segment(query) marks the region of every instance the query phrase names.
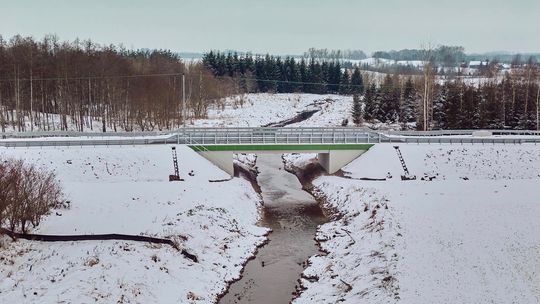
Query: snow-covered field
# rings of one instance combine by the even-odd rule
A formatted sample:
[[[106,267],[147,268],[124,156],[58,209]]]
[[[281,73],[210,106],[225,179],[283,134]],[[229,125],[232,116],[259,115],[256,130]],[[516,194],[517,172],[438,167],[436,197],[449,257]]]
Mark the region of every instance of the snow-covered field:
[[[174,239],[181,242],[181,247],[198,256],[199,263],[194,263],[169,246],[153,246],[141,243],[124,241],[97,241],[54,243],[3,240],[0,274],[0,303],[94,302],[187,303],[193,302],[212,303],[226,287],[228,281],[238,278],[244,262],[265,239],[266,229],[256,226],[259,217],[260,197],[247,181],[238,178],[218,183],[208,181],[226,179],[227,175],[186,147],[178,146],[182,182],[168,182],[168,176],[173,170],[169,145],[144,147],[78,147],[50,148],[0,148],[0,159],[19,158],[54,171],[61,182],[70,205],[69,209],[55,210],[32,232],[42,234],[105,234],[114,233],[153,236]],[[321,109],[308,120],[298,124],[315,126],[338,125],[348,114],[350,103],[349,97],[287,94],[255,94],[246,96],[246,103],[243,108],[237,108],[231,99],[223,111],[213,110],[210,120],[194,122],[198,126],[258,126],[291,118],[304,110]],[[254,154],[237,158],[248,166],[254,166]],[[187,175],[193,169],[196,176]]]
[[[401,145],[401,150],[410,171],[420,178],[415,181],[401,181],[402,168],[392,145],[381,144],[374,147],[360,158],[344,168],[349,179],[333,176],[320,177],[313,182],[315,195],[326,198],[328,208],[336,209],[343,217],[320,227],[317,237],[327,254],[310,258],[311,266],[303,273],[312,280],[304,279],[303,283],[307,288],[296,302],[305,303],[533,303],[540,303],[540,240],[538,215],[540,211],[540,147],[533,145],[458,146],[454,145]],[[305,164],[312,155],[301,157],[289,155],[288,160],[299,165]],[[385,181],[368,181],[354,179],[363,177],[388,179]]]
[[[102,147],[32,148],[0,149],[0,159],[19,158],[55,171],[64,188],[65,195],[70,202],[70,208],[53,211],[33,232],[44,234],[100,234],[115,233],[152,236],[175,239],[190,253],[197,255],[199,262],[194,263],[169,246],[125,241],[97,241],[46,243],[20,240],[14,243],[5,239],[4,248],[0,248],[0,303],[211,303],[226,289],[226,282],[238,277],[245,261],[255,251],[255,246],[265,240],[266,229],[256,226],[259,216],[260,197],[246,180],[238,178],[223,182],[208,181],[228,178],[226,174],[186,147],[178,146],[182,182],[168,182],[168,176],[173,170],[170,145],[146,147]],[[194,176],[187,175],[193,169]]]
[[[335,220],[321,226],[316,236],[327,255],[311,257],[303,282],[306,288],[296,303],[536,303],[540,302],[540,222],[536,219],[540,211],[540,145],[401,145],[401,150],[411,173],[419,178],[415,181],[401,181],[402,169],[392,145],[381,143],[344,168],[344,177],[324,176],[314,180],[314,194],[326,199],[328,208],[340,214]],[[169,246],[157,246],[125,241],[103,241],[44,243],[19,240],[13,244],[6,237],[0,256],[0,303],[98,302],[181,303],[211,303],[227,286],[226,282],[238,278],[243,263],[265,239],[266,230],[256,225],[259,218],[260,197],[246,180],[238,178],[222,182],[212,182],[208,180],[227,180],[227,175],[189,149],[178,145],[182,182],[167,182],[172,170],[170,145],[143,147],[0,148],[0,160],[11,157],[20,158],[56,171],[71,207],[54,211],[32,232],[46,234],[98,234],[107,233],[140,234],[178,240],[186,250],[198,256],[200,263],[194,263]],[[332,95],[287,94],[247,94],[242,107],[233,99],[228,100],[224,109],[210,109],[209,119],[193,121],[193,126],[259,126],[289,119],[306,110],[319,109],[311,118],[290,126],[337,126],[350,115],[352,98]],[[303,167],[314,155],[286,156],[289,162]],[[256,155],[239,155],[236,159],[249,167],[255,167]],[[359,178],[388,179],[384,181],[366,181]],[[195,176],[187,175],[193,169]]]

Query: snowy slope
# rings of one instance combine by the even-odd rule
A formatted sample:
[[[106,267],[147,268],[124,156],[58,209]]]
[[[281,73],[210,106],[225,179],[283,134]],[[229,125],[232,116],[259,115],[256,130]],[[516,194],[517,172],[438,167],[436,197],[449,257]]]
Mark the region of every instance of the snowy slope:
[[[539,223],[537,216],[540,212],[540,188],[540,148],[533,145],[458,146],[454,145],[401,145],[402,152],[411,173],[421,176],[436,176],[433,181],[400,181],[402,170],[392,145],[382,144],[376,146],[345,168],[353,178],[364,177],[385,178],[389,172],[393,177],[385,181],[366,181],[330,176],[320,177],[313,182],[316,195],[327,199],[327,207],[338,210],[344,217],[321,226],[317,234],[321,247],[329,254],[310,258],[311,266],[306,269],[303,284],[307,288],[296,302],[301,303],[426,303],[540,303],[540,258],[538,254],[540,247]],[[291,162],[306,163],[306,158],[288,158]]]
[[[181,241],[181,246],[199,257],[199,263],[194,263],[169,246],[159,246],[127,241],[99,241],[52,243],[29,242],[21,240],[2,249],[0,273],[0,303],[50,303],[55,302],[100,303],[123,302],[154,303],[212,303],[225,288],[227,282],[238,277],[243,263],[255,251],[255,245],[264,241],[266,229],[257,226],[260,197],[247,181],[237,178],[224,182],[208,182],[212,180],[227,178],[226,174],[184,146],[178,146],[181,174],[185,182],[168,182],[168,176],[173,171],[169,145],[143,147],[111,147],[0,149],[0,158],[22,158],[55,171],[63,186],[71,208],[56,210],[44,220],[34,232],[46,234],[94,234],[109,233],[138,234],[176,239]],[[186,174],[193,169],[196,176]]]
[[[201,119],[193,121],[193,125],[201,127],[206,126],[214,127],[219,126],[236,127],[254,127],[276,122],[295,117],[299,113],[308,110],[320,109],[321,111],[317,113],[311,118],[301,123],[291,126],[323,126],[332,125],[336,126],[340,125],[343,119],[350,117],[350,109],[352,105],[352,97],[348,96],[332,95],[300,94],[274,94],[263,93],[259,94],[247,94],[243,96],[244,101],[242,106],[239,101],[240,96],[227,99],[224,108],[214,108],[209,110],[209,119]]]

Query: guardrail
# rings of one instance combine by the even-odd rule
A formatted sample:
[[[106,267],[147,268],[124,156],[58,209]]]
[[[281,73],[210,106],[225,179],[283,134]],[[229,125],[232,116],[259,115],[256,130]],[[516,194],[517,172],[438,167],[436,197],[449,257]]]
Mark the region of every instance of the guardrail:
[[[261,128],[263,127],[253,128],[240,127],[240,128],[184,128],[171,132],[101,133],[60,132],[58,139],[49,138],[56,132],[42,132],[29,134],[34,137],[40,134],[50,137],[40,140],[35,138],[23,139],[28,133],[19,133],[10,140],[6,139],[0,140],[0,146],[11,147],[77,146],[141,145],[158,144],[187,144],[191,145],[232,144],[333,144],[391,143],[442,144],[505,144],[540,143],[540,131],[525,131],[491,130],[492,134],[509,135],[498,137],[471,137],[473,130],[459,130],[416,132],[412,133],[406,132],[380,133],[362,128],[337,127],[329,128],[318,127],[306,128]],[[521,138],[511,137],[511,135],[539,135]],[[403,134],[413,134],[416,136],[409,136]],[[508,132],[519,132],[514,134]]]
[[[536,130],[507,130],[485,129],[480,130],[443,130],[421,131],[380,131],[380,133],[389,135],[406,136],[458,136],[471,135],[475,132],[480,131],[487,131],[494,135],[512,135],[523,136],[525,135],[540,136],[540,131]]]
[[[324,131],[327,132],[375,132],[367,128],[351,127],[303,127],[299,128],[291,127],[189,127],[187,128],[180,128],[175,130],[163,131],[126,132],[89,132],[67,131],[47,131],[25,132],[10,132],[0,133],[0,138],[4,139],[15,138],[29,138],[52,137],[151,137],[171,135],[181,133],[189,134],[202,132],[211,133],[255,133],[259,132],[266,133],[271,133],[275,132],[282,133],[292,132],[297,133],[307,133]]]

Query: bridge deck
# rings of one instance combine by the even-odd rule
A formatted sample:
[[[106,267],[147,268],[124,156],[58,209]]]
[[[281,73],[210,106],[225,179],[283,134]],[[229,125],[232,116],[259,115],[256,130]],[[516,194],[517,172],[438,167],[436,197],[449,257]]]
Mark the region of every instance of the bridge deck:
[[[232,151],[237,152],[270,151],[280,151],[289,152],[298,151],[319,152],[317,153],[327,152],[335,150],[369,150],[374,144],[233,144],[225,145],[219,144],[217,145],[188,145],[193,149],[197,151]]]
[[[255,148],[241,147],[245,150],[270,149],[259,145],[287,145],[287,147],[274,148],[291,150],[300,148],[304,150],[318,150],[317,145],[334,145],[388,143],[419,143],[482,144],[505,144],[540,143],[540,131],[524,131],[490,130],[493,134],[499,136],[476,137],[472,136],[472,130],[456,130],[417,132],[413,131],[403,132],[389,132],[379,133],[365,128],[351,127],[245,127],[243,128],[184,128],[173,131],[164,132],[102,133],[67,132],[19,132],[1,133],[0,146],[11,147],[59,146],[136,145],[161,144],[185,144],[194,146],[225,145],[237,146],[229,148],[217,147],[207,149],[229,149],[238,150],[238,145],[249,145]],[[333,149],[344,149],[345,146],[337,147]],[[293,145],[299,145],[293,149]]]

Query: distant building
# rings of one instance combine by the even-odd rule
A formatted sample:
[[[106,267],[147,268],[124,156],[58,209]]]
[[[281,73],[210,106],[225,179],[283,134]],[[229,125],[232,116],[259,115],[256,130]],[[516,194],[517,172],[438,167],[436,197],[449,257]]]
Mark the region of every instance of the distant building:
[[[489,61],[470,61],[468,67],[471,69],[479,69],[481,67],[486,67],[489,63]]]

